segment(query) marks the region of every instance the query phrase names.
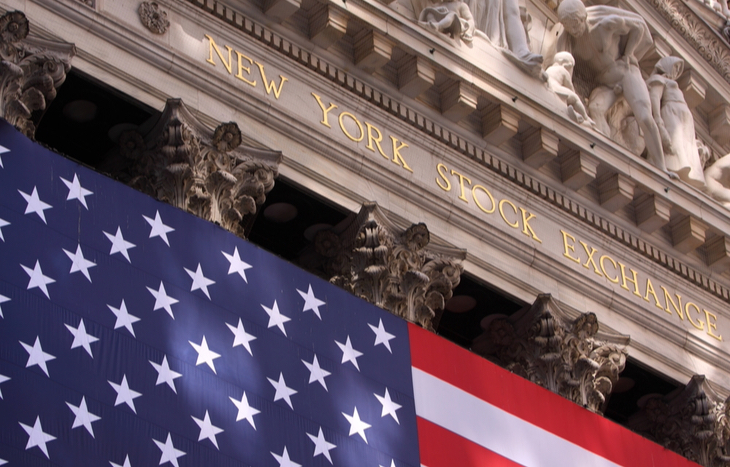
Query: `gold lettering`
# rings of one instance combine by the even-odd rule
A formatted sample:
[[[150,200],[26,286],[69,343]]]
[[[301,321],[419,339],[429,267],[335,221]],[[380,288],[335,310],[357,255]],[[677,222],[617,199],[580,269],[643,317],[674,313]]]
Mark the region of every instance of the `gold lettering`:
[[[570,251],[571,252],[575,253],[575,248],[574,244],[576,240],[573,236],[562,230],[560,230],[563,236],[564,250],[564,254],[563,256],[575,262],[580,264],[580,259],[574,257],[570,255]],[[571,245],[568,244],[568,237],[574,243]]]
[[[666,288],[664,286],[660,286],[664,293],[665,305],[665,311],[670,314],[673,314],[669,307],[670,302],[674,309],[682,320],[684,320],[684,316],[682,308],[682,299],[679,294],[675,294],[678,300],[679,306],[674,302]]]
[[[328,121],[328,115],[330,111],[336,109],[338,106],[332,103],[330,103],[329,107],[325,109],[325,107],[321,100],[320,96],[319,96],[312,92],[311,94],[314,96],[323,113],[323,118],[320,123],[330,128],[332,128]]]
[[[238,71],[235,77],[243,81],[252,86],[256,87],[256,81],[251,81],[244,77],[242,72],[245,70],[247,74],[250,74],[250,68],[243,65],[242,59],[248,60],[249,64],[253,64],[253,60],[245,55],[237,51],[235,51],[237,55]]]
[[[390,136],[392,143],[393,157],[392,162],[396,163],[396,164],[401,166],[408,171],[413,172],[413,171],[408,165],[400,153],[400,150],[409,147],[406,143],[403,142],[399,145],[397,145],[398,139]]]
[[[703,309],[706,316],[707,328],[707,334],[716,339],[720,341],[723,340],[721,335],[717,335],[712,332],[711,329],[717,330],[717,325],[709,320],[711,316],[714,320],[718,319],[716,315],[710,312],[705,309]]]
[[[447,192],[451,190],[451,185],[450,181],[446,178],[446,174],[443,173],[442,170],[443,169],[448,171],[447,167],[442,163],[437,164],[437,171],[446,184],[446,186],[445,187],[437,177],[436,181],[438,185],[442,190],[447,191]]]
[[[689,310],[690,306],[694,307],[694,308],[701,317],[701,312],[698,306],[691,302],[687,302],[684,309],[687,317],[690,323],[697,329],[701,331],[704,330],[704,324],[701,320],[697,323],[692,319]]]
[[[503,210],[503,204],[509,204],[517,215],[517,207],[511,202],[507,199],[502,199],[499,203],[499,211],[501,216],[505,223],[511,227],[515,228],[519,228],[519,222],[515,221],[514,223],[510,223],[506,217]]]
[[[468,201],[465,195],[464,180],[466,180],[468,184],[471,184],[471,180],[465,176],[459,173],[452,169],[451,174],[459,177],[460,187],[460,194],[459,199],[463,200],[464,202],[468,203]]]
[[[594,272],[600,276],[603,276],[597,265],[594,260],[593,257],[597,251],[595,248],[591,247],[589,252],[589,246],[585,242],[581,241],[580,242],[588,256],[586,261],[582,266],[589,270],[589,263],[594,267]]]
[[[488,214],[494,213],[496,209],[496,204],[494,199],[491,193],[484,187],[480,185],[474,185],[472,189],[472,197],[479,209]],[[489,198],[492,205],[491,210],[486,210],[483,206],[479,201],[476,196],[476,189],[481,189]]]
[[[362,126],[355,116],[348,112],[342,112],[339,116],[339,124],[341,129],[346,136],[351,140],[355,142],[360,142],[364,137],[364,132]],[[360,134],[358,138],[353,137],[347,130],[344,125],[343,118],[348,115],[355,123],[358,126]]]
[[[211,36],[206,34],[205,36],[209,41],[209,57],[206,61],[216,66],[213,58],[214,49],[229,74],[233,73],[232,72],[232,48],[229,46],[225,46],[228,51],[228,62],[226,62],[223,55]]]
[[[528,217],[526,210],[521,207],[520,206],[520,210],[522,214],[523,226],[522,233],[528,236],[530,236],[536,241],[543,243],[536,235],[534,231],[530,225],[529,226],[529,221],[537,217],[530,212]]]
[[[649,295],[651,294],[655,300],[655,304],[658,308],[663,309],[661,305],[655,292],[655,290],[651,281],[650,278],[647,278],[646,289],[646,293],[644,297],[642,298],[646,301],[649,302]]]
[[[638,284],[637,272],[630,268],[629,269],[632,273],[634,279],[628,279],[625,273],[625,265],[619,262],[621,272],[622,280],[621,288],[627,290],[631,290],[627,286],[627,282],[633,283],[634,287],[634,295],[642,297],[639,291]]]
[[[375,144],[380,154],[387,159],[390,157],[386,155],[381,147],[380,143],[383,137],[379,129],[373,126],[366,121],[365,124],[367,128],[368,141],[367,148],[374,152],[373,141]],[[374,129],[377,134],[377,138],[374,138],[372,133]]]
[[[615,278],[611,278],[607,273],[605,267],[604,261],[607,259],[613,264],[614,269],[618,270],[617,264],[610,256],[604,255],[599,258],[599,263],[604,276],[612,283],[619,283],[619,279],[618,272]]]
[[[280,82],[278,88],[277,88],[274,80],[268,83],[265,72],[264,67],[261,63],[255,62],[258,67],[260,71],[261,77],[265,87],[268,96],[273,90],[276,99],[279,99],[284,83],[289,79],[279,74]]]

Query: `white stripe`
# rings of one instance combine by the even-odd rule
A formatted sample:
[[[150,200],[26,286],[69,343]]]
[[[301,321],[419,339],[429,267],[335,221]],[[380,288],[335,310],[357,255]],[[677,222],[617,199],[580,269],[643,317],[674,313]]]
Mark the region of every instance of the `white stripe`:
[[[416,415],[449,430],[483,447],[526,467],[563,467],[567,465],[586,467],[616,467],[617,465],[598,455],[517,417],[417,368],[412,368]]]

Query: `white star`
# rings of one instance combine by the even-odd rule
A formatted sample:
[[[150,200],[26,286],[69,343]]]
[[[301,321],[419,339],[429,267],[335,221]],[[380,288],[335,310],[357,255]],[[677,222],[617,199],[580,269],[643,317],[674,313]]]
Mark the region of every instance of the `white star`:
[[[200,430],[198,441],[201,441],[206,438],[210,440],[217,449],[219,449],[219,447],[216,439],[216,435],[221,433],[225,431],[213,425],[210,419],[207,409],[203,421],[193,416],[191,416],[198,426],[199,426]]]
[[[0,384],[10,380],[11,378],[8,377],[1,374],[0,375]],[[3,399],[2,392],[0,389],[0,400],[2,400]]]
[[[46,362],[55,359],[56,357],[50,354],[43,352],[43,350],[38,336],[37,335],[34,345],[31,346],[20,341],[20,343],[29,354],[28,360],[26,364],[26,368],[37,364],[48,377],[49,375]]]
[[[368,443],[365,433],[365,430],[371,427],[371,425],[361,420],[358,413],[357,409],[355,406],[353,415],[351,416],[343,412],[342,413],[347,420],[350,424],[349,437],[356,433],[360,435],[365,442]]]
[[[289,457],[286,446],[285,445],[283,452],[281,456],[278,455],[273,452],[270,452],[279,464],[279,467],[301,467],[301,464],[296,463],[292,461]]]
[[[302,361],[310,372],[309,383],[310,384],[314,382],[319,382],[326,391],[328,391],[324,378],[330,375],[331,373],[321,368],[317,359],[317,355],[314,355],[313,362],[309,363],[302,359]]]
[[[165,443],[154,439],[153,440],[157,446],[161,451],[161,458],[158,465],[161,465],[166,462],[170,462],[174,467],[179,467],[177,459],[185,455],[186,453],[182,451],[175,448],[171,439],[171,435],[169,432]]]
[[[320,320],[322,319],[320,313],[319,307],[327,304],[324,301],[317,299],[314,295],[311,284],[310,283],[308,290],[306,293],[298,289],[296,289],[299,294],[305,301],[304,306],[302,312],[310,310],[314,312]]]
[[[0,293],[0,304],[10,301],[10,298],[2,295]],[[2,307],[0,307],[0,318],[4,318],[3,312],[2,311]]]
[[[0,156],[10,151],[9,149],[4,147],[5,146],[0,145]],[[2,161],[2,158],[0,157],[0,168],[4,168]]]
[[[223,251],[220,252],[226,257],[230,264],[228,274],[238,273],[247,284],[247,278],[245,272],[248,269],[252,268],[252,266],[245,262],[241,260],[238,252],[237,247],[234,248],[234,252],[231,256]]]
[[[204,276],[201,267],[200,263],[199,263],[195,272],[191,271],[186,268],[183,269],[186,271],[193,281],[191,288],[191,292],[198,289],[202,290],[209,299],[210,301],[210,295],[207,288],[210,285],[215,284],[215,281],[209,279]]]
[[[112,381],[108,381],[109,383],[117,393],[115,402],[115,406],[125,403],[130,407],[132,411],[136,414],[136,409],[134,403],[134,399],[143,395],[138,392],[131,390],[126,379],[126,375],[123,375],[123,378],[120,384],[113,383]]]
[[[46,443],[54,440],[57,438],[44,432],[43,431],[39,416],[37,416],[33,427],[31,427],[22,423],[19,423],[24,430],[29,436],[29,438],[26,447],[27,450],[35,446],[39,447],[49,460],[50,458],[47,450]]]
[[[125,240],[122,235],[120,227],[118,227],[115,235],[110,234],[104,231],[103,232],[106,237],[112,242],[111,248],[109,254],[121,253],[127,260],[127,261],[131,263],[131,260],[129,256],[128,250],[135,247],[136,245],[132,243]]]
[[[226,323],[227,326],[231,331],[234,335],[234,341],[232,347],[236,347],[238,345],[243,346],[249,353],[252,357],[252,351],[249,343],[257,338],[252,335],[247,333],[244,328],[240,317],[239,319],[237,327]]]
[[[79,325],[77,329],[68,324],[65,324],[66,328],[71,332],[74,337],[74,339],[71,345],[71,349],[79,347],[83,347],[89,355],[93,358],[92,351],[90,347],[90,344],[99,340],[98,338],[91,335],[87,334],[83,320],[82,318]]]
[[[91,423],[102,419],[100,417],[89,412],[86,404],[85,397],[82,397],[82,401],[78,407],[66,402],[67,405],[75,415],[75,418],[72,427],[72,429],[82,426],[85,427],[92,437],[95,437]]]
[[[354,349],[352,346],[349,335],[348,335],[345,345],[335,340],[335,342],[342,351],[343,355],[341,363],[343,364],[349,361],[355,366],[358,371],[360,371],[358,363],[356,359],[364,354]]]
[[[69,181],[61,177],[62,182],[66,185],[69,190],[69,193],[66,200],[68,201],[70,200],[77,199],[88,211],[88,207],[86,203],[85,197],[89,195],[93,194],[93,192],[82,187],[76,174],[74,174],[73,181]]]
[[[276,325],[286,337],[286,332],[284,327],[284,323],[290,321],[290,318],[280,313],[277,302],[275,300],[272,308],[269,308],[261,304],[262,307],[266,312],[269,316],[268,329]]]
[[[154,311],[161,309],[165,309],[170,316],[174,319],[174,315],[171,306],[179,302],[179,300],[167,295],[166,291],[161,280],[160,285],[158,290],[154,290],[153,288],[147,287],[147,289],[154,297],[156,301],[153,310]]]
[[[2,219],[0,219],[0,241],[1,239],[4,243],[4,238],[2,232],[2,228],[6,226],[11,225],[10,223]]]
[[[249,405],[245,391],[240,401],[237,400],[232,397],[228,397],[238,409],[236,421],[246,419],[255,430],[256,428],[253,417],[261,412]]]
[[[121,465],[110,461],[111,466],[114,467],[131,467],[131,464],[129,460],[129,456],[127,455],[126,455],[124,463]]]
[[[43,222],[47,224],[44,213],[44,211],[53,207],[51,205],[41,201],[39,198],[36,187],[34,187],[33,192],[29,195],[19,190],[19,192],[27,202],[27,206],[25,210],[24,214],[36,213],[43,221]]]
[[[136,337],[134,331],[133,327],[133,323],[140,321],[140,318],[137,317],[128,313],[124,299],[123,299],[119,308],[112,307],[112,306],[107,304],[108,308],[114,313],[117,318],[115,324],[114,329],[117,329],[121,327],[125,327],[129,331],[133,337]]]
[[[385,329],[383,325],[382,319],[380,319],[378,327],[368,324],[368,325],[375,334],[375,341],[374,346],[381,344],[387,348],[390,353],[392,352],[389,341],[395,338],[395,335],[388,333]]]
[[[379,396],[378,394],[374,394],[379,401],[382,405],[381,419],[387,415],[391,415],[395,421],[399,424],[399,419],[398,419],[396,411],[402,407],[402,406],[391,400],[387,387],[383,396]]]
[[[3,459],[0,459],[0,466],[3,465],[7,464],[9,462]],[[1,162],[0,164],[0,168],[2,166]]]
[[[97,265],[93,262],[85,259],[82,252],[81,248],[79,244],[75,253],[63,249],[64,252],[72,262],[70,273],[81,272],[92,283],[89,273],[88,269]]]
[[[50,299],[49,293],[47,287],[48,284],[56,282],[55,280],[47,276],[43,275],[41,267],[38,260],[37,260],[33,269],[31,269],[21,264],[21,266],[24,270],[30,277],[28,285],[27,290],[37,287],[42,290],[45,295]]]
[[[278,382],[268,377],[267,379],[272,385],[275,389],[274,402],[283,398],[293,411],[293,407],[290,396],[296,394],[297,391],[286,386],[285,379],[284,381],[283,373],[280,373]]]
[[[306,433],[309,438],[314,442],[315,446],[313,457],[315,457],[318,455],[323,454],[332,465],[333,463],[329,451],[337,447],[336,445],[326,441],[323,434],[322,428],[320,426],[318,436],[311,435],[313,434]]]
[[[201,344],[199,345],[191,341],[188,341],[198,354],[196,366],[205,363],[209,366],[214,373],[217,375],[213,360],[220,357],[220,354],[214,352],[209,349],[205,336],[203,336]]]
[[[394,460],[392,460],[391,463],[390,467],[396,467]],[[378,467],[382,467],[384,466],[380,466]]]
[[[169,241],[167,237],[167,233],[173,232],[175,229],[164,224],[162,221],[158,210],[156,213],[155,220],[143,215],[143,217],[151,227],[151,231],[149,237],[152,238],[158,236],[169,246]]]
[[[176,393],[176,388],[173,380],[182,376],[182,374],[175,372],[170,369],[169,364],[165,355],[161,364],[157,364],[150,360],[149,362],[158,373],[158,376],[156,381],[156,385],[159,385],[165,383]]]

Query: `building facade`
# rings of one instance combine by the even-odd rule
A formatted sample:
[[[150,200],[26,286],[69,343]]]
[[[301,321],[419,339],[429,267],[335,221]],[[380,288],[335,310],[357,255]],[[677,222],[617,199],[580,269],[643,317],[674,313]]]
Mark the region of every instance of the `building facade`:
[[[127,0],[0,0],[3,11],[3,117],[29,136],[157,198],[223,226],[383,308],[435,332],[595,412],[601,413],[706,467],[728,465],[730,370],[730,176],[726,175],[730,147],[730,15],[726,3],[664,0],[591,2],[513,1],[428,2],[417,0],[186,0],[147,2]]]

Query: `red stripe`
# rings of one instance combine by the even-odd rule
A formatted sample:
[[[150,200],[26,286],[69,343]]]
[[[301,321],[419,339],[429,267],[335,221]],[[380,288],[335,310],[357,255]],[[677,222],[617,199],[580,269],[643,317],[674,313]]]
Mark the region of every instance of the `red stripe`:
[[[698,467],[694,463],[610,421],[499,367],[483,358],[414,325],[409,324],[412,365],[539,427],[620,465],[627,467],[661,466],[666,467]],[[470,464],[453,464],[466,466]]]
[[[521,465],[501,456],[450,431],[419,417],[417,420],[421,462],[425,467],[466,467],[470,466],[479,467],[522,467]]]

